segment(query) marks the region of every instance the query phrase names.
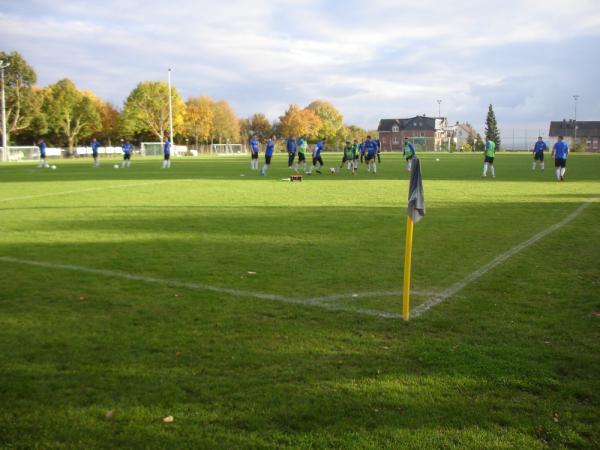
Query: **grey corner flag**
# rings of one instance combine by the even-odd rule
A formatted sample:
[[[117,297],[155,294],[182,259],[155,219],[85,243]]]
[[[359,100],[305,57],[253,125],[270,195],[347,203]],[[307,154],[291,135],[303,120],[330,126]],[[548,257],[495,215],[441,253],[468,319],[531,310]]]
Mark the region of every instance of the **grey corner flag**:
[[[425,215],[425,209],[424,194],[419,159],[414,158],[412,162],[408,200],[407,214],[416,225]]]

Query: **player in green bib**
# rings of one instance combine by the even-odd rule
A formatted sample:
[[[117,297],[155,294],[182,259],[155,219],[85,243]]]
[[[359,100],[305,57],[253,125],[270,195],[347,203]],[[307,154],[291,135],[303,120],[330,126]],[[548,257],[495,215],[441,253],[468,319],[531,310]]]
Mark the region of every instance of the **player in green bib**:
[[[341,170],[345,162],[347,165],[347,170],[352,170],[353,175],[357,174],[356,173],[356,168],[355,164],[356,156],[356,146],[352,145],[350,141],[346,141],[346,144],[343,150],[343,158],[340,167]]]
[[[305,138],[299,138],[297,144],[298,157],[297,161],[295,165],[295,172],[298,173],[299,169],[299,165],[302,164],[302,171],[306,173],[306,157],[305,153],[308,147],[307,142]]]
[[[491,172],[492,178],[495,178],[494,162],[496,143],[487,137],[486,138],[485,151],[485,155],[483,171],[482,177],[487,177],[488,166]]]

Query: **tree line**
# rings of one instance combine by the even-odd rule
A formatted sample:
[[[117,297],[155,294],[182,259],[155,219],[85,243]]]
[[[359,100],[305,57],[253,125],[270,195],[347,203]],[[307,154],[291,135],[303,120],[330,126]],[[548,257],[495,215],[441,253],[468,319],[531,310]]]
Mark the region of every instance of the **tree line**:
[[[0,52],[0,60],[11,64],[5,71],[5,84],[7,131],[7,142],[11,145],[34,145],[40,137],[52,145],[66,147],[71,151],[80,144],[86,145],[93,136],[106,145],[117,145],[123,137],[135,142],[164,140],[169,134],[168,86],[166,82],[141,81],[131,92],[120,108],[100,98],[90,91],[80,89],[70,80],[65,78],[45,87],[36,86],[37,76],[35,71],[18,52]],[[263,141],[273,135],[284,137],[304,137],[311,141],[324,137],[333,142],[342,142],[349,139],[364,140],[368,132],[360,127],[344,124],[342,115],[329,101],[315,100],[303,108],[292,104],[277,121],[271,123],[263,113],[257,113],[248,118],[239,118],[226,100],[214,100],[207,96],[191,97],[184,101],[176,88],[172,88],[171,93],[174,135],[176,144],[188,143],[193,146],[210,143],[233,143],[246,142],[251,134]]]

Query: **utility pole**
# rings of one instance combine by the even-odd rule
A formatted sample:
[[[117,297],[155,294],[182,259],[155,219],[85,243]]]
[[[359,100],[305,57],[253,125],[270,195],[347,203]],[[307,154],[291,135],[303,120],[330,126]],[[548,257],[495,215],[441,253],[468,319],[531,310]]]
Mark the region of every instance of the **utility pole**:
[[[172,106],[171,84],[171,68],[169,68],[168,71],[168,95],[169,117],[170,137],[170,141],[171,145],[174,145],[173,138],[173,127]]]
[[[4,161],[8,161],[7,131],[6,122],[6,109],[5,100],[4,77],[4,69],[10,66],[10,63],[0,60],[1,86],[2,120],[2,158]]]
[[[441,118],[441,106],[442,100],[440,99],[437,100],[438,106],[438,117]]]
[[[573,95],[574,103],[574,115],[573,134],[573,144],[577,143],[576,142],[577,134],[577,102],[579,97],[578,93]]]

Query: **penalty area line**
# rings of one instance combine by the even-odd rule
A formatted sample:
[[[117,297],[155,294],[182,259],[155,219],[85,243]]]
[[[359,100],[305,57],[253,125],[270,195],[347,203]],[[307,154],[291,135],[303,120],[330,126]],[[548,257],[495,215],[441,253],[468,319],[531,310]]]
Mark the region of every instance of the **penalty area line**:
[[[318,307],[326,310],[347,312],[357,314],[389,319],[402,319],[401,314],[380,310],[340,305],[317,299],[306,299],[286,297],[280,295],[255,292],[228,288],[224,288],[198,283],[180,281],[147,276],[117,271],[90,268],[76,265],[54,263],[15,258],[8,256],[0,256],[0,261],[4,262],[45,268],[65,270],[124,279],[168,286],[226,294],[236,297],[253,298],[257,299],[297,305]]]
[[[479,269],[468,275],[464,278],[438,294],[433,296],[431,299],[411,310],[410,316],[415,318],[418,317],[437,305],[443,302],[457,293],[473,282],[510,258],[550,234],[571,222],[582,212],[590,206],[593,202],[589,201],[582,204],[574,211],[561,221],[552,225],[513,247],[507,251],[499,255]]]

